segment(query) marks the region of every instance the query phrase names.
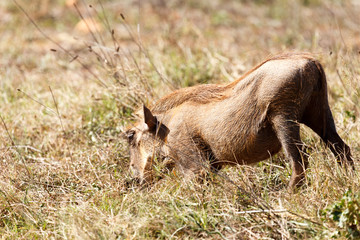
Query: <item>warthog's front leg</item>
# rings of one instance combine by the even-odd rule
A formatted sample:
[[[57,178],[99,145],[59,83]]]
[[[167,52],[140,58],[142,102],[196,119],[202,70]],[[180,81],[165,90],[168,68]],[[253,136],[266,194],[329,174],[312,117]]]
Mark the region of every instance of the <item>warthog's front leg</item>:
[[[288,159],[290,159],[292,166],[292,174],[289,186],[289,190],[293,190],[297,187],[303,184],[305,179],[305,171],[308,165],[308,160],[306,155],[302,153],[301,148],[302,150],[303,144],[300,138],[300,129],[299,124],[290,118],[280,115],[279,116],[275,116],[272,120],[273,127],[282,146]]]

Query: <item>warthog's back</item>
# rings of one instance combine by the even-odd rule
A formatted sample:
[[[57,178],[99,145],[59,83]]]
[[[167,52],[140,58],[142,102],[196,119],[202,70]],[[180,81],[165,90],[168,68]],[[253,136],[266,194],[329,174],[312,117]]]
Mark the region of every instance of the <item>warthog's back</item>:
[[[162,98],[153,106],[152,111],[155,113],[162,113],[171,109],[184,103],[192,102],[196,104],[204,104],[225,99],[230,96],[232,96],[232,89],[236,89],[240,90],[246,87],[247,85],[252,84],[256,87],[258,76],[261,80],[263,74],[272,79],[269,83],[261,86],[269,93],[266,89],[270,89],[272,87],[279,87],[273,83],[277,76],[285,77],[294,74],[294,70],[304,68],[310,61],[320,65],[310,54],[304,53],[299,53],[297,54],[282,54],[268,59],[252,69],[237,80],[226,85],[214,84],[210,84],[198,85],[193,87],[183,88],[173,92]]]

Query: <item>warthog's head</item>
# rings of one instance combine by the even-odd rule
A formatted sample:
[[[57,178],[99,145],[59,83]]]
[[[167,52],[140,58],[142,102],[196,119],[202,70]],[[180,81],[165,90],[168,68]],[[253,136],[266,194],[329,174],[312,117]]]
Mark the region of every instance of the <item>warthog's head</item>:
[[[160,155],[164,154],[164,143],[166,142],[166,138],[170,130],[156,118],[147,107],[143,106],[143,116],[141,120],[133,127],[125,132],[125,135],[127,139],[129,144],[130,156],[130,170],[132,175],[135,179],[141,183],[149,177],[151,168],[152,168],[152,163],[155,157],[160,157]]]

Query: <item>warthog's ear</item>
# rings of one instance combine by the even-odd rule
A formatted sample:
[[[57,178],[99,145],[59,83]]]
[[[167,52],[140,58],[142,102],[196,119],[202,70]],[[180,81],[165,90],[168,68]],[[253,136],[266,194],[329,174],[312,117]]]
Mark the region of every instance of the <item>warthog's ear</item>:
[[[162,140],[165,140],[167,136],[170,131],[164,124],[160,123],[157,119],[145,105],[143,106],[144,114],[144,120],[148,127],[150,132],[151,132]]]
[[[150,131],[151,131],[156,129],[157,119],[145,105],[143,105],[144,116],[144,120],[148,127]]]

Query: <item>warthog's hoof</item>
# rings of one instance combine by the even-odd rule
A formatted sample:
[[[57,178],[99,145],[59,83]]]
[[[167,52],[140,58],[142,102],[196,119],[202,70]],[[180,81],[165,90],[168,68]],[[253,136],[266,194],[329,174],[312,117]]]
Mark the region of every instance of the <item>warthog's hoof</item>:
[[[130,179],[126,179],[125,182],[125,186],[127,189],[134,188],[140,186],[142,181],[141,180],[140,178],[132,178]]]
[[[293,193],[305,184],[305,177],[303,176],[298,176],[293,178],[292,178],[289,184],[288,191],[291,193]]]

